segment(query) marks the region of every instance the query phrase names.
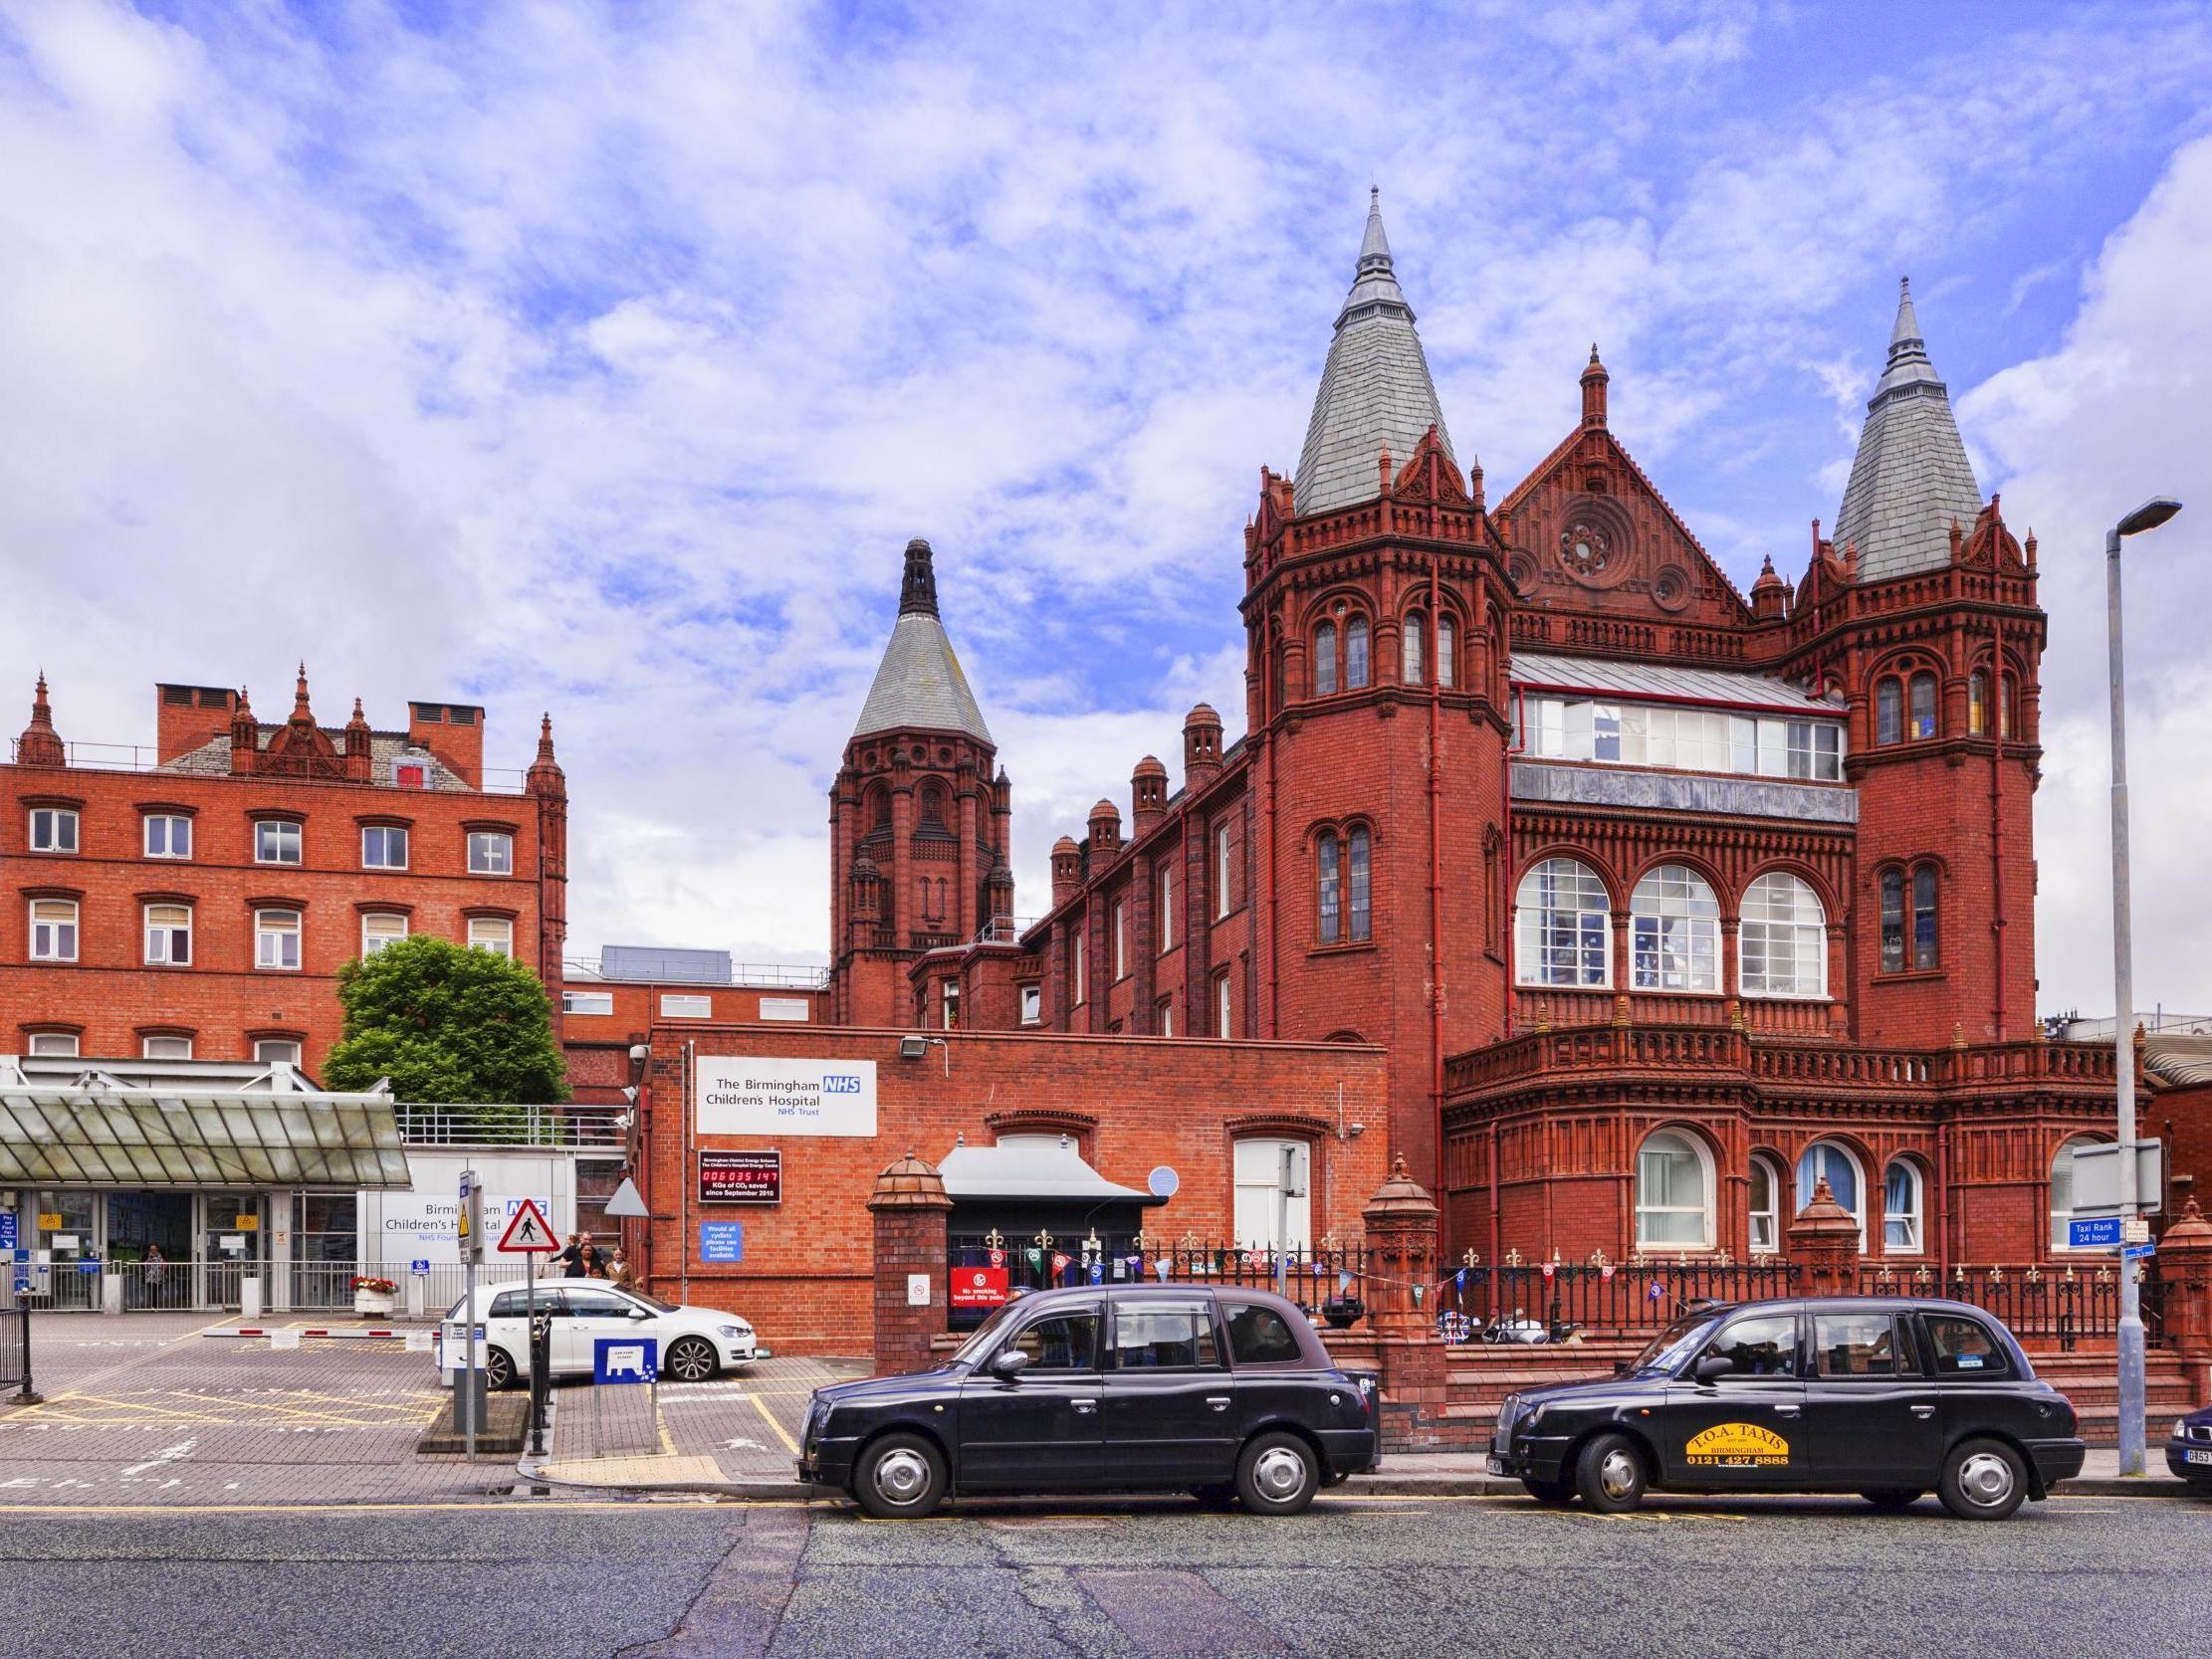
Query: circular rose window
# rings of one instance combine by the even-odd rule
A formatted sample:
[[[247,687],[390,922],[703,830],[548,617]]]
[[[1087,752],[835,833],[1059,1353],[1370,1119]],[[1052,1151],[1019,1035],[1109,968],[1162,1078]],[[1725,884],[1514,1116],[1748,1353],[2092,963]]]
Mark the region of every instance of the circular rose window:
[[[1578,520],[1567,528],[1561,536],[1561,559],[1571,573],[1586,579],[1601,575],[1607,568],[1611,555],[1611,544],[1606,532],[1586,520]]]

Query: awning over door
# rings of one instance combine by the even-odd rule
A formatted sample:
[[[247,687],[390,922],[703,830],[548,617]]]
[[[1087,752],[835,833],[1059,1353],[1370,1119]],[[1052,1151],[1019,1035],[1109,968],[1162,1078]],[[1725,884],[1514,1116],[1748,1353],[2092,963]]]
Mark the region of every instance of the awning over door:
[[[357,1189],[407,1189],[411,1180],[391,1097],[311,1093],[269,1094],[36,1088],[0,1091],[0,1185],[230,1188],[258,1186]]]

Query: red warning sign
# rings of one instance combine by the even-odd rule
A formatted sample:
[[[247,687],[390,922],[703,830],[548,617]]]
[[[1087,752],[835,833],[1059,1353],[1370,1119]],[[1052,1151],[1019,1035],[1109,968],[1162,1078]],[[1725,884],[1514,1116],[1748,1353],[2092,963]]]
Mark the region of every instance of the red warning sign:
[[[558,1250],[559,1243],[549,1223],[534,1201],[526,1198],[512,1216],[498,1242],[497,1250],[510,1253],[553,1253]]]

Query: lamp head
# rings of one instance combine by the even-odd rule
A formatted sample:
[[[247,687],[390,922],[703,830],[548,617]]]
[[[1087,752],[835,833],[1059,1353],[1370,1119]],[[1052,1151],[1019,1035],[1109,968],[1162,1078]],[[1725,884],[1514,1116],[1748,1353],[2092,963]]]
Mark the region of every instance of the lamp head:
[[[2146,501],[2122,518],[2115,527],[2120,536],[2130,535],[2162,525],[2179,512],[2182,504],[2172,498],[2155,497]]]

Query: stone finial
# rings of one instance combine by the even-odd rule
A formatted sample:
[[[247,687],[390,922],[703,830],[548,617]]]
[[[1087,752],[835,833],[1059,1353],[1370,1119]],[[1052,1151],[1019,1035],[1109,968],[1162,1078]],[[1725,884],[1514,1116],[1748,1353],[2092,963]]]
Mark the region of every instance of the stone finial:
[[[550,711],[542,714],[541,731],[535,760],[525,773],[525,789],[534,796],[565,796],[565,776],[556,759]]]
[[[909,541],[906,547],[899,613],[939,616],[939,608],[932,549],[928,540],[917,537]]]
[[[1580,377],[1583,401],[1582,424],[1587,429],[1603,429],[1607,424],[1608,384],[1611,377],[1600,359],[1597,343],[1593,342],[1588,363]]]
[[[1395,1158],[1391,1174],[1363,1208],[1363,1219],[1372,1227],[1377,1223],[1435,1221],[1439,1211],[1431,1194],[1411,1177],[1406,1160],[1402,1154]]]
[[[867,1206],[870,1210],[949,1210],[952,1206],[941,1175],[936,1167],[910,1151],[889,1165],[879,1174]]]

